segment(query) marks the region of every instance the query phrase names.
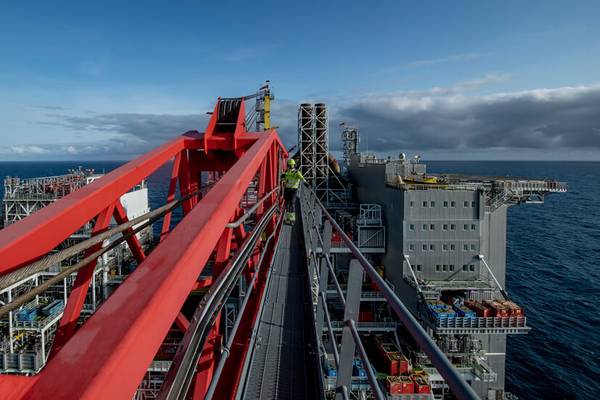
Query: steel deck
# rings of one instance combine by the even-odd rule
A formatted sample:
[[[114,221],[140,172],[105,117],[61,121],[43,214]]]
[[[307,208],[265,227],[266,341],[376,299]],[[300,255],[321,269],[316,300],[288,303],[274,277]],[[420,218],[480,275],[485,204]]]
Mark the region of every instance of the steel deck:
[[[319,398],[313,376],[314,368],[309,368],[313,363],[312,339],[308,330],[310,305],[306,290],[307,278],[304,266],[304,258],[302,250],[302,234],[299,222],[292,226],[286,225],[282,227],[280,241],[273,265],[266,298],[257,331],[256,345],[250,367],[243,398],[248,399],[296,399]]]

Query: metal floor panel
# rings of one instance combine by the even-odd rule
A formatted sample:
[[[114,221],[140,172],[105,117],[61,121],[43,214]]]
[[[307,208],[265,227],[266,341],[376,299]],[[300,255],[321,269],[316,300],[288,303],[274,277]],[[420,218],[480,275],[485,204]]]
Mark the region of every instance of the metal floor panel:
[[[312,378],[312,349],[309,345],[311,340],[306,323],[309,316],[305,318],[307,299],[306,282],[301,227],[298,223],[293,226],[286,225],[282,227],[280,244],[274,261],[268,291],[258,329],[258,335],[244,395],[244,399],[302,399],[313,398],[316,387]]]

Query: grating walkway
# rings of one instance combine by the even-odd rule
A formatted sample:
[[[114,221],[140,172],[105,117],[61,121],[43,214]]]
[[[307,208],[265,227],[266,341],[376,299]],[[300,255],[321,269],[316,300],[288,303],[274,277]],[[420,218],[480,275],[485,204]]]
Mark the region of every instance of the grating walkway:
[[[311,318],[307,314],[310,310],[310,303],[307,303],[306,277],[302,247],[303,243],[300,223],[296,223],[293,227],[285,224],[282,228],[279,246],[274,261],[267,294],[258,328],[258,334],[243,398],[248,399],[304,399],[320,397],[313,376],[315,370],[313,360],[310,331]]]

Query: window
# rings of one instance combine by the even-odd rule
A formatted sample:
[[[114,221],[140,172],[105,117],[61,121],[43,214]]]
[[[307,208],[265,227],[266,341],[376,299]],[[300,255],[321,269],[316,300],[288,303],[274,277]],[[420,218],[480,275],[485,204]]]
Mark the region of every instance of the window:
[[[451,224],[450,228],[451,226],[451,230],[455,230],[455,226],[456,228],[455,224]]]
[[[463,205],[464,207],[468,207],[469,205],[469,201],[464,201]]]
[[[475,201],[471,201],[471,207],[473,207],[474,209],[475,205]]]
[[[447,270],[447,265],[445,264],[442,266],[442,269],[445,273]]]
[[[410,244],[409,246],[409,250],[412,251],[414,251],[414,246],[415,248],[414,244]]]
[[[421,265],[419,264],[417,264],[415,268],[416,270],[417,271],[421,271]]]
[[[462,265],[462,269],[463,271],[467,271],[468,269],[467,265]]]
[[[449,271],[453,272],[454,270],[454,265],[449,265]]]
[[[428,225],[426,224],[422,224],[422,230],[427,230]]]
[[[443,203],[443,207],[448,207],[448,201],[444,201]]]
[[[447,251],[448,249],[448,245],[447,244],[443,244],[443,249],[442,247],[443,251]]]
[[[463,227],[464,230],[468,230],[468,224],[464,224]]]
[[[423,244],[422,246],[422,250],[425,251],[427,251],[427,247],[428,248],[426,244]]]
[[[470,247],[472,251],[475,251],[476,249],[476,244],[471,244]]]
[[[436,264],[436,272],[439,272],[441,268],[442,267],[438,264],[437,266]]]
[[[453,251],[455,250],[455,245],[453,244],[450,245],[450,250]]]
[[[422,205],[423,207],[427,207],[428,205],[427,201],[423,201]]]
[[[429,247],[430,251],[434,251],[435,249],[435,245],[433,244],[432,243]]]
[[[443,224],[443,230],[448,230],[448,224]]]
[[[410,207],[413,207],[414,205],[414,201],[411,200],[410,203]]]
[[[413,230],[414,232],[415,226],[414,224],[410,224],[409,227],[409,228],[412,232]]]
[[[450,205],[451,203],[451,207],[455,207],[456,205],[455,201],[451,201]]]
[[[468,244],[464,244],[463,246],[463,250],[466,251],[468,251]]]
[[[435,230],[435,225],[434,224],[430,224],[430,230]]]
[[[470,264],[469,266],[469,270],[472,272],[474,272],[475,267],[474,264]]]
[[[430,203],[430,207],[435,207],[435,201],[431,201]]]
[[[476,224],[471,224],[471,230],[476,230]]]

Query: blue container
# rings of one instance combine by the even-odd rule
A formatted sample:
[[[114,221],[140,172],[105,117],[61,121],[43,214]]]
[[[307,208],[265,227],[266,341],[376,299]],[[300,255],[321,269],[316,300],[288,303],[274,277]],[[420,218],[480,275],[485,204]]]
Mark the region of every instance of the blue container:
[[[453,306],[453,308],[456,312],[459,317],[472,318],[476,318],[476,316],[475,312],[470,309],[466,306],[464,305],[460,305],[462,306]]]
[[[63,300],[56,300],[47,305],[42,309],[42,313],[47,316],[51,315],[58,312],[63,306]]]
[[[337,375],[337,371],[329,360],[325,360],[324,363],[324,370],[327,377],[336,377]]]
[[[17,313],[17,321],[24,322],[32,322],[36,319],[37,315],[37,309],[23,309]]]
[[[368,376],[367,375],[362,362],[360,359],[354,359],[353,364],[353,376],[364,377]]]

